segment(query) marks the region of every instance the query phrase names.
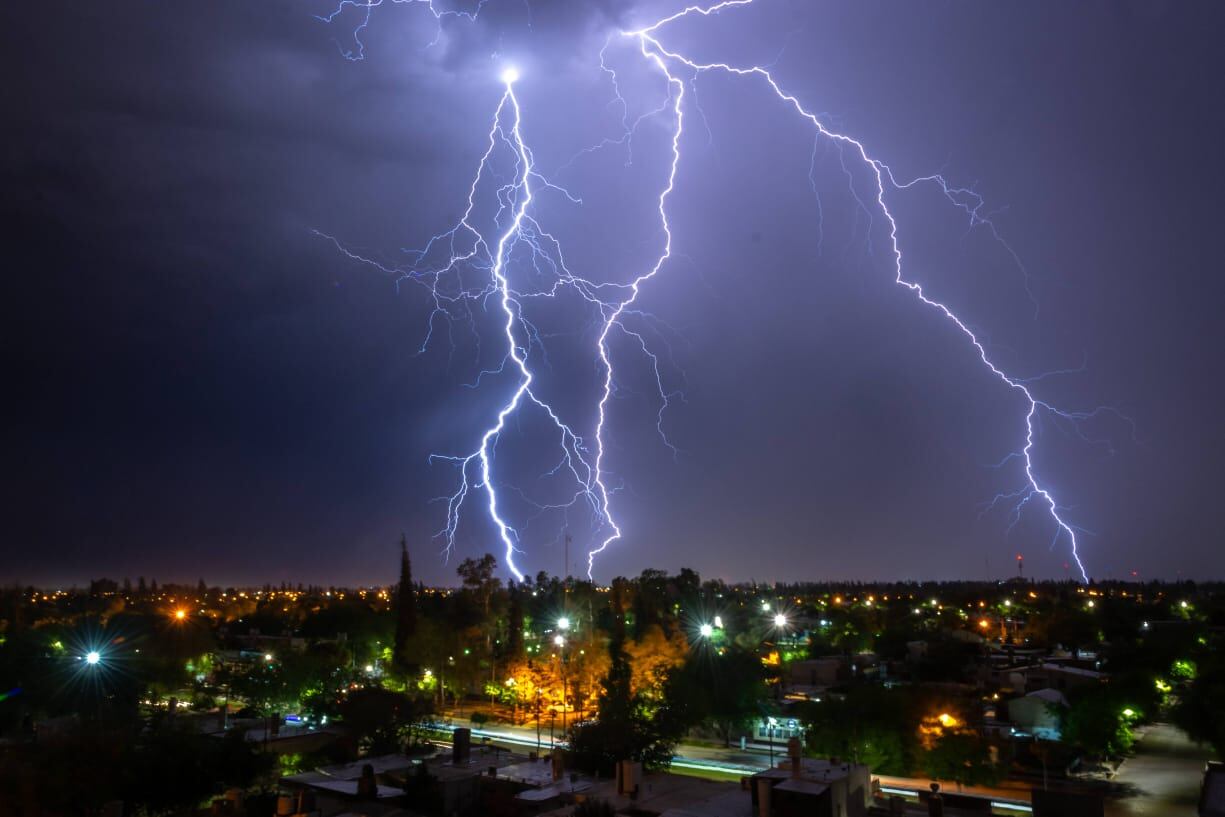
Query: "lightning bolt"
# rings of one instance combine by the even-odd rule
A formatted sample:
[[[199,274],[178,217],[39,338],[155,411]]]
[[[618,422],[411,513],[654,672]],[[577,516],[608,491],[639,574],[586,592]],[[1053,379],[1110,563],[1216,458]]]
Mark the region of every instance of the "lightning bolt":
[[[989,217],[982,213],[983,199],[974,191],[952,185],[939,173],[900,182],[889,165],[871,155],[860,140],[829,128],[794,95],[784,90],[766,66],[736,66],[721,62],[701,62],[665,47],[657,35],[667,25],[690,16],[707,17],[732,8],[754,5],[755,0],[727,0],[707,6],[689,6],[644,28],[621,32],[621,36],[636,39],[642,53],[676,89],[676,125],[673,135],[673,158],[667,191],[671,192],[676,176],[683,123],[679,105],[687,81],[672,66],[684,67],[692,78],[711,71],[758,79],[779,100],[814,128],[815,134],[847,150],[869,170],[874,182],[874,204],[888,225],[889,248],[897,284],[909,290],[923,304],[941,314],[972,345],[983,365],[1004,385],[1018,394],[1025,408],[1024,441],[1016,455],[1023,463],[1025,486],[1022,490],[998,495],[992,504],[1015,499],[1011,530],[1024,507],[1033,500],[1044,506],[1054,526],[1053,547],[1062,536],[1068,541],[1072,556],[1083,579],[1088,582],[1088,573],[1080,555],[1076,529],[1065,520],[1051,491],[1040,481],[1034,465],[1035,425],[1040,411],[1074,422],[1109,409],[1100,407],[1092,412],[1068,412],[1038,398],[1025,380],[1011,376],[994,363],[985,346],[967,324],[945,304],[927,295],[920,284],[905,277],[897,221],[886,200],[887,190],[903,190],[922,184],[933,185],[953,204],[967,213],[972,226],[986,226],[1019,264],[1019,258],[1000,236]],[[665,206],[666,194],[660,198],[661,219],[668,242],[653,268],[635,284],[654,276],[671,254],[671,238]],[[593,558],[619,536],[619,529],[615,534],[590,553]]]
[[[365,44],[361,38],[364,31],[369,27],[374,10],[384,4],[384,0],[340,0],[335,9],[326,15],[315,15],[316,19],[325,23],[330,23],[350,9],[355,9],[361,20],[353,29],[353,46],[348,47],[337,41],[337,46],[344,57],[351,61],[362,61],[365,56]],[[440,9],[433,0],[387,0],[392,4],[407,4],[425,7],[435,20],[436,28],[435,35],[429,46],[436,45],[442,37],[444,21],[454,19],[475,21],[486,4],[490,0],[478,0],[471,10]]]
[[[486,376],[512,374],[515,386],[482,433],[475,449],[463,455],[432,455],[430,460],[452,463],[459,473],[458,488],[445,498],[447,520],[439,533],[451,553],[465,504],[474,493],[483,493],[488,516],[497,530],[509,571],[522,580],[516,560],[521,532],[507,520],[494,479],[494,454],[507,423],[525,407],[536,406],[549,420],[558,434],[559,462],[546,476],[565,475],[574,485],[568,501],[542,504],[513,489],[540,513],[587,505],[594,520],[593,548],[588,552],[588,576],[593,575],[595,559],[624,534],[611,509],[615,489],[609,488],[606,435],[616,377],[610,338],[617,331],[632,340],[649,363],[658,389],[657,431],[668,446],[663,416],[679,392],[665,388],[659,360],[641,333],[625,325],[627,316],[650,318],[635,305],[644,286],[663,271],[674,255],[669,205],[679,175],[688,106],[706,120],[695,101],[685,105],[699,75],[715,72],[756,81],[814,130],[813,162],[821,139],[837,146],[855,199],[871,221],[874,212],[884,219],[895,283],[937,314],[970,344],[984,367],[1020,400],[1024,415],[1023,439],[998,467],[1015,460],[1022,464],[1023,485],[995,496],[983,512],[1010,504],[1009,531],[1029,506],[1041,507],[1052,525],[1052,548],[1065,539],[1082,578],[1089,579],[1079,551],[1078,528],[1064,519],[1063,510],[1036,471],[1034,451],[1041,416],[1078,427],[1078,423],[1115,410],[1104,405],[1087,411],[1068,411],[1040,398],[1032,387],[1044,377],[1072,370],[1025,378],[1010,375],[994,362],[984,341],[944,303],[928,295],[920,284],[906,277],[896,218],[887,201],[891,193],[928,185],[966,214],[971,228],[984,227],[1005,250],[1030,281],[1020,258],[999,234],[978,192],[949,183],[941,173],[900,180],[888,164],[872,155],[862,141],[830,127],[776,80],[769,66],[703,62],[665,46],[662,33],[670,24],[689,17],[710,17],[734,8],[754,5],[755,0],[726,0],[706,6],[688,6],[643,28],[621,31],[609,38],[599,56],[621,110],[622,134],[580,152],[563,169],[585,154],[620,144],[632,164],[634,135],[645,120],[663,116],[671,123],[667,174],[655,200],[662,239],[657,255],[626,283],[594,282],[569,270],[559,242],[539,224],[531,210],[537,191],[549,190],[578,205],[582,200],[540,174],[522,134],[522,112],[513,88],[519,76],[513,68],[502,74],[505,89],[496,109],[484,153],[468,192],[466,212],[456,225],[409,253],[408,265],[389,264],[355,252],[331,236],[320,233],[351,259],[371,265],[396,279],[424,285],[434,304],[421,352],[431,344],[437,321],[472,315],[473,305],[496,304],[505,352],[497,368],[482,370],[471,387],[479,387]],[[578,293],[598,317],[595,349],[601,375],[591,446],[536,389],[533,352],[547,362],[540,334],[524,313],[528,299],[555,297],[563,288]],[[604,54],[616,37],[633,43],[644,61],[662,77],[668,90],[664,102],[631,121],[616,71],[607,64]],[[503,179],[493,168],[498,147],[510,150],[513,173],[495,189],[496,212],[491,226],[480,226],[476,215],[479,187],[488,180]],[[355,49],[341,49],[347,59],[360,60],[365,54],[360,35],[383,0],[343,0],[332,13],[319,19],[329,22],[348,8],[359,9],[363,18],[354,33]],[[524,254],[537,279],[535,286],[512,284],[508,267],[516,253]],[[389,0],[426,6],[440,27],[449,16],[475,20],[486,0],[467,12],[439,11],[431,0]],[[872,183],[870,203],[859,196],[844,158],[848,155],[867,171]]]

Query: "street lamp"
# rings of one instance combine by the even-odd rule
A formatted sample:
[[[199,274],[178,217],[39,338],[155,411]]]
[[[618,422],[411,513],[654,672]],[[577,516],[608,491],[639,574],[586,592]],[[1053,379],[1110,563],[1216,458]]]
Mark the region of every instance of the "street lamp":
[[[556,646],[560,648],[565,646],[566,641],[564,635],[558,634],[554,637],[553,642]]]
[[[710,638],[713,634],[714,629],[710,623],[702,623],[699,628],[699,633],[702,638]]]
[[[778,628],[785,628],[788,622],[786,616],[782,613],[776,613],[773,618],[774,626]]]
[[[100,653],[95,650],[91,650],[85,655],[84,659],[87,664],[91,666],[99,664],[101,657]]]

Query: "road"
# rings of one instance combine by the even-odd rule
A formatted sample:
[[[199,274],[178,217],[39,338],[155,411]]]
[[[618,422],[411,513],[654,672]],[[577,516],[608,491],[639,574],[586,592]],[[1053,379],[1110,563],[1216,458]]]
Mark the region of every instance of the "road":
[[[674,767],[741,775],[749,774],[769,768],[771,764],[770,751],[758,748],[740,749],[734,746],[730,748],[690,744],[680,744],[672,762]],[[534,726],[510,726],[505,724],[475,726],[461,716],[451,716],[451,726],[470,726],[474,740],[488,739],[494,745],[537,748],[537,735]],[[1010,803],[1017,803],[1022,811],[1028,811],[1030,784],[1006,782],[994,787],[978,786],[959,787],[951,782],[942,784],[944,789],[951,792],[959,791]],[[909,791],[926,791],[930,782],[926,779],[883,777],[878,776],[883,786]],[[548,751],[551,746],[548,728],[541,730],[539,746],[542,751]],[[786,744],[777,744],[773,758],[777,763],[786,756]]]
[[[1212,758],[1211,751],[1193,744],[1182,731],[1168,724],[1155,724],[1147,729],[1137,744],[1134,756],[1126,760],[1119,769],[1112,782],[1123,791],[1107,802],[1106,813],[1109,817],[1194,817],[1205,761]]]

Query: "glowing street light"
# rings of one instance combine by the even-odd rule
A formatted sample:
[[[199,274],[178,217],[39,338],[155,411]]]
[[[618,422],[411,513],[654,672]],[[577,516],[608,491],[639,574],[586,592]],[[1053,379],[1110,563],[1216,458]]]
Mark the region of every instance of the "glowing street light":
[[[563,616],[558,619],[557,625],[559,630],[566,631],[570,629],[571,623],[568,617]]]
[[[270,653],[266,653],[264,656],[264,660],[267,662],[271,662],[274,660],[274,656]]]
[[[186,611],[182,609],[177,609],[174,613],[174,618],[178,621],[182,621],[186,619]]]
[[[704,638],[709,638],[713,636],[714,629],[710,623],[702,623],[699,628],[699,635]]]
[[[1126,708],[1122,711],[1122,715],[1126,718],[1131,718],[1137,715],[1135,711],[1129,707],[1130,708]]]
[[[723,621],[720,615],[715,615],[713,622],[714,627],[719,629],[723,629],[724,627]]]
[[[786,616],[781,613],[776,613],[773,618],[773,623],[775,627],[780,628],[786,627],[788,622]]]
[[[101,657],[100,653],[95,650],[90,650],[85,656],[85,662],[90,666],[99,664]]]
[[[564,635],[559,634],[554,637],[553,642],[557,647],[564,647],[566,642]]]

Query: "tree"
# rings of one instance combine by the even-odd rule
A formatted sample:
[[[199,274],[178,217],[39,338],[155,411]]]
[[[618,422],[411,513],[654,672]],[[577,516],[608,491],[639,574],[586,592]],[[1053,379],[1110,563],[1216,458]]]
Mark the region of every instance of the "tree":
[[[384,754],[402,751],[406,740],[412,740],[434,711],[427,698],[411,696],[384,689],[371,687],[354,690],[339,704],[338,713],[361,747],[369,754]]]
[[[509,601],[507,636],[506,655],[513,660],[519,657],[523,651],[523,611],[521,591],[513,582],[508,583]]]
[[[1091,756],[1115,756],[1124,754],[1131,748],[1133,740],[1128,717],[1124,715],[1124,707],[1112,695],[1094,694],[1076,699],[1065,712],[1061,731],[1063,741],[1077,747]]]
[[[411,563],[407,548],[406,537],[402,533],[401,542],[401,556],[400,575],[396,598],[396,626],[394,638],[393,661],[397,667],[406,671],[410,670],[412,663],[407,652],[408,645],[416,630],[416,603],[415,590],[412,583]]]
[[[843,700],[827,697],[820,701],[803,705],[799,716],[805,726],[806,747],[810,753],[825,757],[848,757],[884,774],[909,775],[914,771],[919,748],[917,733],[917,706],[908,692],[877,687],[856,687]]]
[[[1225,659],[1217,652],[1211,652],[1202,656],[1197,665],[1193,678],[1184,686],[1172,711],[1173,721],[1187,732],[1193,740],[1212,746],[1219,758],[1225,758],[1225,706],[1221,706],[1225,698]]]
[[[641,638],[627,643],[624,649],[631,668],[631,688],[634,694],[642,694],[650,698],[660,698],[667,676],[676,668],[684,664],[689,650],[684,636],[678,633],[671,638],[667,637],[661,627],[653,624],[645,628]]]
[[[923,753],[921,760],[924,771],[935,780],[950,780],[962,785],[992,784],[1000,779],[1002,770],[992,761],[989,745],[974,731],[962,730],[948,732],[937,738],[931,748]]]
[[[495,557],[490,554],[485,554],[478,560],[467,558],[458,566],[457,573],[461,579],[463,587],[473,595],[478,602],[484,619],[488,620],[490,601],[492,596],[501,582],[493,575],[497,564]]]
[[[755,654],[738,648],[732,648],[720,656],[704,651],[692,653],[682,665],[668,676],[664,698],[678,708],[687,726],[702,722],[710,724],[729,747],[733,733],[745,727],[762,714],[760,702],[765,676],[763,666]]]
[[[611,775],[617,762],[628,759],[641,762],[649,769],[669,767],[675,745],[685,728],[677,713],[666,705],[652,707],[641,694],[635,695],[632,690],[632,671],[622,640],[614,637],[609,644],[610,666],[602,685],[598,706],[598,719],[572,729],[570,738],[571,752],[577,766],[591,773]]]

